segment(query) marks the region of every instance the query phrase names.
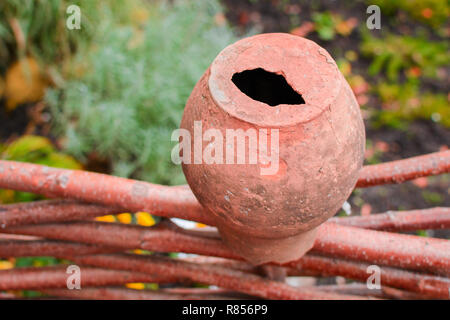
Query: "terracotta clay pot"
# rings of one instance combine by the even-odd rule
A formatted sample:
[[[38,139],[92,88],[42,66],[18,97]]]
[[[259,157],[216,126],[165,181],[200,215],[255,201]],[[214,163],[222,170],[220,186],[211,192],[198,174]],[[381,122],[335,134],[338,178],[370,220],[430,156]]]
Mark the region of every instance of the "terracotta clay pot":
[[[363,162],[365,139],[364,127],[359,107],[350,87],[338,69],[335,62],[325,50],[312,41],[288,34],[263,34],[241,40],[225,48],[216,58],[195,87],[187,102],[180,128],[187,129],[194,138],[194,126],[200,124],[203,133],[209,129],[218,129],[225,138],[227,129],[255,130],[266,129],[270,134],[265,138],[269,141],[278,134],[278,170],[272,174],[261,174],[267,163],[250,163],[250,159],[243,163],[219,163],[208,164],[191,155],[191,163],[183,163],[182,167],[190,187],[201,204],[213,215],[224,241],[237,253],[250,262],[257,264],[273,261],[281,263],[297,259],[312,247],[317,227],[336,213],[353,189]],[[249,142],[245,144],[246,154],[261,152],[262,148]],[[223,145],[223,158],[231,146],[228,140]],[[212,140],[202,142],[201,151],[205,149]]]

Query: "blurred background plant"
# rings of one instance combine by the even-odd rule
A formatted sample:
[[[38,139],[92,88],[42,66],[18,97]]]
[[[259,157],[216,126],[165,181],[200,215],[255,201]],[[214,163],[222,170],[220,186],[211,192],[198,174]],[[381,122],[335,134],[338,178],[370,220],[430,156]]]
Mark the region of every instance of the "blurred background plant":
[[[55,134],[66,137],[64,144],[66,151],[84,161],[94,150],[97,156],[110,162],[113,175],[128,176],[164,184],[179,184],[185,182],[180,167],[172,164],[169,156],[173,144],[170,140],[171,132],[178,127],[185,103],[194,85],[220,50],[236,39],[225,22],[214,19],[220,12],[220,7],[216,1],[177,1],[173,5],[164,3],[156,5],[137,7],[134,13],[152,17],[139,25],[131,15],[129,25],[122,25],[113,20],[100,20],[93,42],[95,48],[86,53],[81,52],[73,59],[84,62],[85,69],[74,76],[62,86],[48,91],[46,99],[50,105],[55,127]]]
[[[450,14],[449,3],[445,0],[398,0],[394,1],[384,0],[371,0],[367,3],[378,5],[384,14],[391,16],[395,16],[400,12],[404,12],[406,13],[419,22],[424,23],[436,29],[438,29],[447,21]]]
[[[363,41],[361,47],[362,54],[372,59],[372,61],[368,71],[370,75],[376,75],[383,71],[387,76],[390,81],[397,81],[402,72],[419,72],[426,77],[437,77],[438,69],[450,64],[449,48],[449,42],[431,42],[421,36],[400,36],[392,34],[387,34],[381,38],[374,37],[364,28]],[[419,76],[417,75],[411,74],[411,76]]]
[[[0,70],[4,70],[14,61],[28,55],[33,57],[47,66],[52,65],[57,65],[71,56],[76,51],[90,46],[92,38],[96,32],[98,21],[107,18],[112,18],[118,23],[126,23],[130,19],[129,15],[133,8],[129,2],[121,0],[112,0],[105,2],[86,0],[36,0],[32,1],[10,0],[0,1]],[[69,5],[73,4],[83,8],[82,23],[83,27],[75,32],[66,28],[66,11]]]
[[[53,167],[77,170],[82,169],[82,165],[72,157],[63,153],[58,152],[50,140],[44,137],[29,135],[25,135],[11,142],[7,145],[0,144],[0,159],[5,160],[20,161],[34,163]],[[9,190],[0,189],[0,203],[4,203],[4,204],[42,199],[42,197],[34,194]]]

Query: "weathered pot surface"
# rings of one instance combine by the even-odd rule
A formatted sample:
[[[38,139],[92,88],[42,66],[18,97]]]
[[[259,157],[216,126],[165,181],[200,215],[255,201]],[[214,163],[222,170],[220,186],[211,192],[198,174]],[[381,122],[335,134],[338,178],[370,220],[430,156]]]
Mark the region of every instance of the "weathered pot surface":
[[[358,104],[350,88],[331,57],[325,50],[310,40],[287,34],[263,34],[241,40],[225,48],[216,58],[195,87],[187,102],[180,128],[188,130],[193,138],[200,128],[203,133],[210,129],[217,129],[225,140],[229,129],[257,132],[258,143],[265,132],[270,133],[265,137],[270,144],[267,151],[273,156],[265,164],[260,161],[263,148],[259,143],[251,144],[249,139],[245,141],[245,158],[233,157],[226,161],[226,154],[238,151],[234,141],[224,140],[222,149],[223,161],[219,162],[220,152],[208,153],[217,156],[214,164],[199,158],[193,149],[190,158],[182,166],[188,183],[198,200],[214,218],[225,242],[236,252],[249,261],[258,264],[272,261],[281,263],[297,259],[313,246],[317,226],[336,213],[353,189],[363,162],[365,139],[364,127]],[[219,135],[216,130],[214,137],[205,137],[200,150],[205,150]],[[257,163],[251,162],[249,154],[258,154]]]

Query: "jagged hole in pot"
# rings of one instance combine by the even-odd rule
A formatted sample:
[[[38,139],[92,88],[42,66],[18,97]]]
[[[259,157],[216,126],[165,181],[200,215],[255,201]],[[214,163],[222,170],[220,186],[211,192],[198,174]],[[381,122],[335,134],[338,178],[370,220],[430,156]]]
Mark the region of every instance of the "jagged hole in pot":
[[[291,87],[283,76],[275,73],[269,72],[261,68],[256,68],[258,69],[247,70],[237,73],[232,76],[232,80],[239,90],[254,100],[256,100],[267,104],[272,107],[281,104],[289,104],[294,105],[305,104],[304,98]]]

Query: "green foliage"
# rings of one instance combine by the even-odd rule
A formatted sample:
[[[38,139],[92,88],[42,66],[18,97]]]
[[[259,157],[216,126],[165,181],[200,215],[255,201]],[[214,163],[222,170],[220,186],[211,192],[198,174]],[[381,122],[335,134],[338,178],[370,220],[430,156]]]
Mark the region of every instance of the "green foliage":
[[[236,40],[228,26],[215,24],[214,16],[222,10],[217,1],[190,1],[182,0],[170,4],[164,3],[151,6],[152,17],[140,28],[121,25],[111,19],[100,19],[97,33],[93,41],[95,49],[83,54],[83,59],[91,72],[84,72],[79,78],[68,81],[65,86],[48,92],[47,98],[54,120],[54,134],[66,136],[65,150],[83,160],[89,153],[94,152],[111,161],[114,175],[130,176],[158,183],[175,184],[184,182],[184,177],[179,166],[172,164],[170,154],[175,143],[171,141],[172,131],[179,126],[184,105],[195,84],[216,55],[227,45]]]
[[[331,40],[334,38],[335,34],[335,22],[334,22],[332,14],[329,12],[317,12],[312,15],[312,20],[314,21],[315,25],[315,29],[317,32],[320,39],[325,40]]]
[[[377,164],[381,162],[380,158],[381,154],[381,152],[375,148],[375,146],[372,140],[370,139],[366,139],[366,150],[374,150],[372,154],[365,159],[365,164],[371,165],[373,164]]]
[[[442,94],[434,94],[427,92],[421,93],[415,83],[409,82],[403,85],[395,84],[381,83],[376,86],[375,91],[379,96],[383,104],[383,110],[378,112],[374,121],[375,126],[380,126],[385,125],[396,128],[403,129],[407,127],[407,122],[416,119],[431,119],[434,121],[442,123],[445,127],[450,127],[450,106],[446,95]]]
[[[390,0],[371,0],[367,1],[368,5],[374,4],[379,6],[382,12],[387,15],[392,15],[401,10],[408,13],[412,17],[419,21],[427,24],[434,28],[438,28],[447,21],[450,14],[449,0],[398,0],[394,1]]]
[[[373,59],[368,71],[372,75],[377,75],[384,70],[389,80],[394,81],[398,79],[399,72],[414,67],[420,68],[420,72],[429,77],[435,77],[437,69],[450,63],[450,56],[448,55],[449,45],[447,42],[435,43],[421,37],[397,36],[399,35],[388,34],[382,38],[376,38],[367,32],[363,32],[363,41],[361,45],[361,50],[364,55]]]
[[[30,55],[47,65],[63,61],[76,51],[87,47],[96,31],[99,20],[112,15],[113,9],[115,19],[122,23],[134,8],[128,2],[121,0],[95,1],[89,0],[32,0],[28,1],[18,0],[1,0],[0,5],[0,70],[4,68],[19,56]],[[66,26],[66,19],[70,16],[66,11],[70,5],[78,5],[81,10],[81,30],[69,30]],[[20,43],[18,33],[23,34],[24,42]],[[142,0],[135,0],[134,3],[139,4]]]
[[[82,167],[75,159],[70,156],[59,152],[55,149],[50,140],[46,138],[38,136],[27,135],[20,138],[7,145],[3,146],[0,145],[0,159],[27,162],[61,168],[72,169],[81,169]],[[0,203],[9,203],[29,201],[40,199],[40,196],[25,192],[19,192],[10,190],[0,189]]]
[[[428,237],[427,231],[425,230],[417,230],[416,233],[417,236],[426,237]]]
[[[426,202],[427,202],[431,205],[438,205],[442,204],[443,200],[443,196],[440,194],[436,192],[433,192],[425,190],[423,192],[422,190],[422,195]]]
[[[41,267],[54,265],[59,263],[62,260],[52,257],[41,257],[37,258],[33,257],[20,257],[15,259],[15,267]]]

